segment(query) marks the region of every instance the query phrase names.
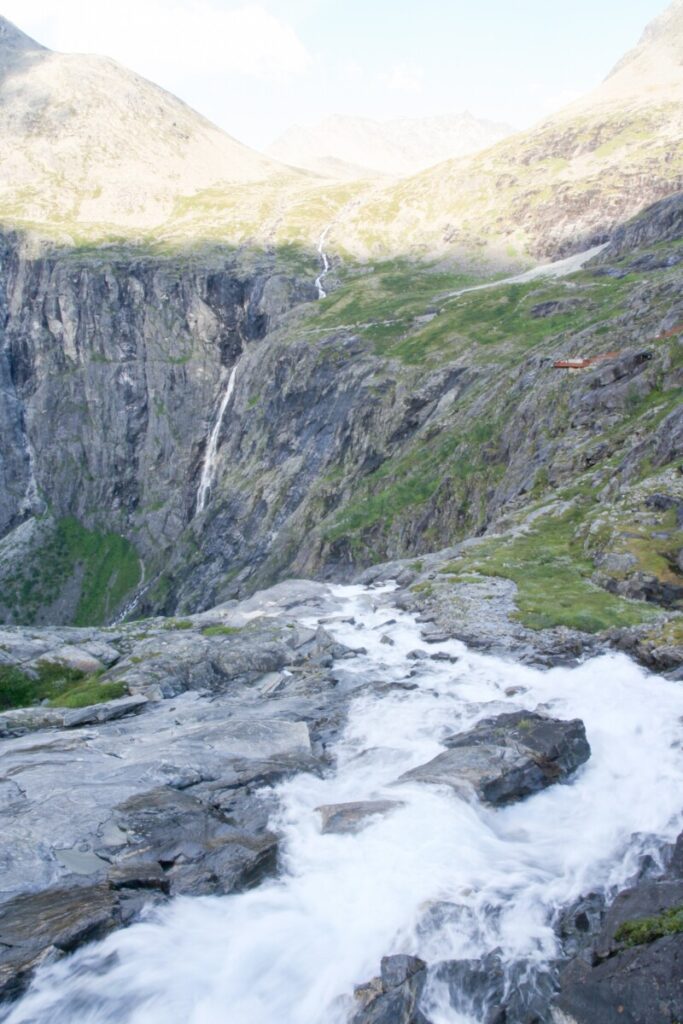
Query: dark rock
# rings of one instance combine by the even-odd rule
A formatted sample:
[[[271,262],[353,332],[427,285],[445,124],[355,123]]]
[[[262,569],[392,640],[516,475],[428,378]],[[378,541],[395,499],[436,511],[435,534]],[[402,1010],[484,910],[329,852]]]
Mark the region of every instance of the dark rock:
[[[487,1024],[545,1024],[549,1023],[548,1006],[556,986],[553,970],[538,971],[527,961],[504,963],[496,951],[479,959],[442,962],[434,967],[433,980],[447,989],[451,1007],[457,1012]]]
[[[462,794],[475,793],[481,800],[494,805],[506,804],[533,794],[552,784],[566,779],[589,758],[591,752],[581,720],[559,721],[534,712],[514,712],[480,722],[474,729],[445,740],[448,749],[428,763],[413,769],[401,776],[399,782],[416,781],[447,785]]]
[[[359,1011],[354,1015],[352,1024],[430,1024],[419,1009],[419,1002],[426,980],[426,964],[418,958],[404,955],[383,957],[381,968],[381,976],[367,984],[356,989],[356,998],[361,1004]]]
[[[571,905],[560,912],[555,924],[555,929],[562,944],[564,954],[569,957],[573,957],[590,945],[601,927],[605,912],[606,902],[604,895],[596,893],[592,893],[580,898]]]
[[[107,884],[46,891],[19,896],[0,907],[0,998],[16,997],[26,987],[34,970],[48,958],[56,958],[77,948],[84,943],[101,938],[120,924],[119,900]]]
[[[426,968],[426,963],[417,957],[403,954],[383,957],[381,963],[380,974],[384,991],[398,987]]]
[[[631,888],[620,893],[606,912],[598,934],[590,950],[579,954],[562,970],[560,977],[560,993],[551,1013],[554,1024],[668,1024],[683,1019],[683,933],[668,934],[658,937],[656,932],[630,938],[623,933],[623,926],[661,917],[663,913],[683,908],[683,879],[680,875],[680,837],[665,877],[658,879],[646,878]]]
[[[201,799],[168,786],[140,794],[116,808],[114,819],[123,838],[115,845],[101,845],[96,852],[111,861],[115,869],[114,877],[118,885],[119,872],[126,872],[131,861],[136,864],[136,871],[162,869],[166,878],[165,887],[174,895],[222,894],[251,887],[275,870],[277,858],[277,838],[267,830],[269,808],[266,802],[253,796],[249,786],[235,789],[230,778],[223,790],[219,782],[196,788]],[[256,772],[254,778],[260,780],[264,777]]]
[[[664,937],[652,943],[623,950],[611,958],[592,966],[580,957],[573,960],[560,976],[561,994],[552,1009],[552,1024],[672,1024],[683,1019],[683,934]]]

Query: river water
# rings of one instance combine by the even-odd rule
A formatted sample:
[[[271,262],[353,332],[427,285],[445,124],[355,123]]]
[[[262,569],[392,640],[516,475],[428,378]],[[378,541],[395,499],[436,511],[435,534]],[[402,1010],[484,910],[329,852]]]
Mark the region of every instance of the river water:
[[[368,653],[342,663],[349,684],[365,680],[352,704],[347,726],[335,747],[336,767],[325,779],[304,773],[280,785],[276,825],[284,835],[281,877],[240,896],[177,899],[147,919],[40,972],[30,992],[4,1017],[8,1024],[341,1024],[348,1019],[354,986],[376,975],[382,955],[406,951],[429,961],[479,957],[496,948],[510,965],[524,959],[540,972],[557,952],[552,913],[582,894],[625,884],[646,852],[654,855],[681,830],[683,686],[649,675],[623,655],[608,654],[573,668],[538,670],[475,653],[455,641],[426,645],[413,617],[392,607],[390,588],[337,587],[338,613],[324,625],[339,641]],[[491,809],[434,786],[393,783],[403,772],[432,758],[441,750],[440,739],[495,713],[540,706],[554,716],[584,720],[593,755],[572,780],[504,809]],[[354,835],[321,834],[319,805],[377,798],[400,801],[400,806]],[[472,1024],[477,1018],[453,1006],[434,982],[426,990],[424,1008],[432,1024]],[[415,648],[455,660],[410,659]]]

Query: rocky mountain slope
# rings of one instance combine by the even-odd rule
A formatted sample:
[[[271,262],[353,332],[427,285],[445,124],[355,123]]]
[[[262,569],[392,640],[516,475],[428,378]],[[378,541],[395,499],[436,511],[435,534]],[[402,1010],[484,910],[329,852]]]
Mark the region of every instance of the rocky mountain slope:
[[[367,118],[347,116],[331,116],[311,127],[293,126],[268,147],[267,153],[276,160],[335,177],[345,168],[345,176],[366,177],[371,173],[398,176],[414,174],[442,161],[463,156],[491,146],[514,131],[510,126],[476,118],[468,112],[459,114],[420,118],[400,118],[382,122]]]
[[[25,254],[18,239],[6,240],[2,267],[4,327],[2,413],[9,442],[3,453],[2,615],[7,622],[95,622],[128,612],[192,612],[291,575],[346,577],[372,562],[421,554],[483,533],[482,544],[456,555],[451,576],[466,584],[473,573],[507,578],[520,587],[520,615],[526,626],[565,625],[593,632],[648,623],[659,608],[676,610],[682,595],[679,473],[681,417],[681,295],[683,199],[674,196],[627,225],[590,265],[569,277],[497,284],[469,291],[451,275],[401,262],[346,274],[330,298],[314,303],[313,268],[254,257],[252,265],[218,256],[215,265],[110,252]],[[198,509],[199,484],[213,433],[216,439],[208,501]],[[555,360],[595,357],[597,362],[578,372],[554,367]],[[533,577],[524,569],[546,550]],[[668,626],[656,642],[666,647]]]
[[[4,18],[0,18],[0,218],[5,222],[49,226],[73,237],[97,224],[100,236],[117,232],[141,233],[170,216],[178,197],[212,186],[265,181],[293,173],[229,137],[172,95],[108,59],[96,56],[53,53],[27,37]]]
[[[438,252],[463,256],[477,250],[492,256],[554,255],[602,241],[613,227],[650,203],[683,186],[683,87],[680,75],[683,64],[683,6],[676,0],[648,27],[639,45],[619,63],[607,80],[585,98],[527,132],[523,132],[474,157],[451,161],[368,197],[338,229],[333,239],[352,251],[374,253]]]

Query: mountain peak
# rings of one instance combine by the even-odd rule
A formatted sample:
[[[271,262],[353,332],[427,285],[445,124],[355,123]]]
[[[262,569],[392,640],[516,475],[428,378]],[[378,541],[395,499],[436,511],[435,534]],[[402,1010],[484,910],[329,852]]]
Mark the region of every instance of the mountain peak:
[[[646,27],[638,44],[617,63],[601,87],[605,92],[605,98],[615,99],[643,97],[650,99],[657,93],[662,93],[662,99],[666,99],[665,93],[670,92],[678,93],[671,98],[679,99],[683,81],[683,0],[674,0],[671,4]]]
[[[34,51],[40,51],[46,48],[24,33],[5,17],[0,14],[0,59],[10,55]]]

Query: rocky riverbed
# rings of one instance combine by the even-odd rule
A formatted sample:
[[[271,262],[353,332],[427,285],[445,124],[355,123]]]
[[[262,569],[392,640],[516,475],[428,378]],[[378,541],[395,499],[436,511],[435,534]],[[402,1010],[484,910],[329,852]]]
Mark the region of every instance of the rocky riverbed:
[[[129,696],[82,709],[39,707],[0,715],[2,902],[0,906],[0,976],[7,1023],[87,1020],[101,1024],[220,1021],[228,1004],[244,1024],[312,1024],[320,1020],[371,1022],[593,1023],[586,1006],[605,1006],[601,1021],[642,1021],[643,994],[656,992],[666,1024],[679,1006],[666,980],[680,957],[680,934],[651,934],[636,946],[616,936],[623,921],[677,912],[680,905],[680,851],[672,848],[683,821],[681,811],[680,684],[649,674],[626,657],[566,633],[551,666],[551,630],[517,638],[508,652],[478,653],[455,637],[475,627],[415,606],[417,570],[403,564],[374,569],[362,583],[344,588],[297,580],[183,620],[149,620],[98,630],[8,628],[0,638],[3,661],[30,669],[44,660],[100,667],[100,682],[122,681]]]

